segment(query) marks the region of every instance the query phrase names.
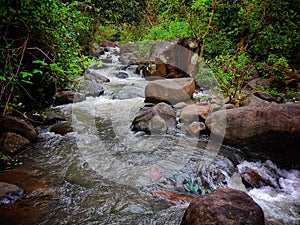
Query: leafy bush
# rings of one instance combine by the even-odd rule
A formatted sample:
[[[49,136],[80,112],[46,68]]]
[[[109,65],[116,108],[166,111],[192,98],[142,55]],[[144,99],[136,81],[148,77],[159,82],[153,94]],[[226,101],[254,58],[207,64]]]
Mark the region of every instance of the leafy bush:
[[[235,103],[234,100],[240,98],[239,94],[241,90],[248,80],[249,80],[254,69],[254,66],[248,54],[244,53],[238,53],[240,54],[232,55],[218,56],[213,60],[209,61],[208,63],[212,70],[220,86],[223,91],[225,96],[229,97],[229,101],[232,103]]]
[[[0,56],[1,73],[0,77],[1,83],[0,107],[3,113],[9,113],[19,105],[25,106],[29,109],[38,107],[42,101],[47,104],[51,104],[53,94],[57,89],[61,89],[72,83],[77,76],[82,74],[85,58],[81,51],[83,44],[91,40],[91,36],[92,20],[85,16],[79,9],[79,2],[66,3],[56,0],[41,1],[33,0],[6,1],[1,0],[0,17],[2,22],[0,28],[3,35],[0,38],[1,58]]]
[[[181,37],[190,37],[192,36],[192,32],[189,25],[185,20],[179,18],[174,21],[171,20],[167,20],[162,23],[151,28],[147,34],[144,38],[146,40],[163,40]]]

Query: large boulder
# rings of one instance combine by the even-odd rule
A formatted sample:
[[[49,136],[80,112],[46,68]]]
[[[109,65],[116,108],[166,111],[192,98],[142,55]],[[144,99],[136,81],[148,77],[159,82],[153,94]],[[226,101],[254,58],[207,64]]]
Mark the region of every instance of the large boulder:
[[[8,133],[4,133],[0,139],[0,149],[12,154],[16,153],[24,148],[28,145],[32,143],[27,139],[18,134],[7,132]]]
[[[224,136],[224,140],[227,144],[247,150],[246,153],[262,157],[261,159],[266,159],[270,158],[281,165],[286,159],[295,166],[299,165],[299,161],[300,153],[299,149],[300,143],[300,104],[276,104],[265,107],[243,107],[227,110],[222,110],[212,113],[206,120],[206,124],[213,134],[220,136]],[[225,135],[223,132],[225,128]]]
[[[165,103],[160,103],[143,112],[136,116],[132,123],[131,129],[134,131],[143,131],[148,134],[163,133],[165,133],[167,130],[172,128],[176,126],[176,116],[174,111],[172,107],[169,105]]]
[[[175,104],[179,102],[192,102],[192,97],[195,90],[195,82],[193,78],[180,78],[176,79],[161,79],[152,81],[148,83],[145,89],[145,102],[150,102],[154,103],[161,102],[166,102],[174,105]]]
[[[197,60],[195,60],[200,46],[197,41],[191,38],[181,38],[160,42],[155,42],[151,47],[149,60],[151,69],[146,74],[146,76],[158,76],[166,78],[174,78],[193,77],[197,72]]]
[[[36,139],[37,135],[36,131],[32,124],[27,121],[22,120],[18,118],[10,116],[4,116],[0,117],[0,134],[2,134],[6,132],[12,132],[17,133],[30,140]]]
[[[228,188],[221,188],[223,189],[218,189],[209,194],[200,196],[194,199],[190,204],[186,211],[182,220],[181,225],[248,225],[265,225],[263,211],[259,205],[255,203],[253,199],[245,193],[241,191]]]

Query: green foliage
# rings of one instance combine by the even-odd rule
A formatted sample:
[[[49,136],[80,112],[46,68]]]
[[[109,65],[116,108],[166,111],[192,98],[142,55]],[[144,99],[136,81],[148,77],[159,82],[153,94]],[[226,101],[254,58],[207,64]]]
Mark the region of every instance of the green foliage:
[[[197,180],[192,177],[191,178],[185,179],[183,182],[183,187],[184,187],[186,191],[193,193],[196,193],[201,195],[208,194],[210,191],[204,188],[201,184],[201,181],[200,183],[198,178]]]
[[[215,59],[208,62],[211,68],[214,73],[214,75],[220,86],[223,91],[224,95],[230,97],[230,101],[240,97],[239,95],[242,88],[246,83],[249,79],[254,69],[253,63],[250,58],[248,54],[244,53],[233,55],[217,56]]]
[[[84,62],[86,59],[82,52],[82,46],[87,43],[92,39],[92,19],[87,17],[84,11],[80,11],[81,5],[78,1],[74,1],[67,3],[57,0],[42,1],[32,0],[28,0],[8,1],[0,0],[0,10],[1,28],[0,47],[1,51],[0,62],[1,73],[0,77],[1,83],[0,107],[3,114],[10,113],[13,108],[21,102],[28,108],[33,108],[37,107],[38,102],[45,102],[42,104],[51,104],[52,97],[57,89],[63,89],[74,81],[84,71]]]
[[[144,38],[146,40],[163,40],[180,37],[190,37],[192,36],[192,32],[189,25],[185,20],[179,18],[174,21],[170,20],[166,20],[162,23],[158,25],[151,28],[148,33]]]

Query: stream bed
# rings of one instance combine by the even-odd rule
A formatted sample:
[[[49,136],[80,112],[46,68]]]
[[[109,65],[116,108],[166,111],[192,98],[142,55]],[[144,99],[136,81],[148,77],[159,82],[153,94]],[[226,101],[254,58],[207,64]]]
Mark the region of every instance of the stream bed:
[[[30,182],[39,184],[37,188],[25,197],[19,204],[18,210],[12,207],[7,211],[0,211],[1,217],[6,213],[15,211],[15,215],[10,218],[7,214],[0,224],[95,224],[112,225],[117,224],[160,225],[179,225],[183,215],[189,203],[183,198],[171,199],[164,193],[180,193],[189,197],[194,197],[194,193],[188,192],[184,186],[184,182],[198,180],[201,173],[202,178],[206,183],[206,189],[211,190],[220,187],[230,187],[245,191],[262,207],[266,219],[272,224],[300,224],[300,171],[279,169],[272,161],[260,162],[247,161],[239,150],[226,146],[210,143],[209,137],[197,138],[188,137],[176,131],[163,135],[145,135],[141,133],[134,133],[130,130],[131,122],[139,111],[144,105],[144,91],[147,81],[139,74],[134,73],[134,67],[126,67],[127,78],[118,78],[114,75],[121,70],[123,65],[118,61],[118,48],[112,48],[99,58],[105,61],[109,58],[109,63],[104,63],[102,68],[92,71],[97,72],[109,78],[110,82],[103,84],[104,94],[98,97],[87,97],[85,101],[54,107],[50,110],[64,116],[73,127],[73,131],[64,136],[50,132],[48,127],[39,128],[38,142],[25,153],[20,155],[21,164],[19,170],[30,171],[31,179],[23,182],[32,185]],[[271,182],[272,186],[265,186],[257,188],[246,189],[239,174],[244,168],[250,168]],[[210,171],[216,171],[217,177]]]

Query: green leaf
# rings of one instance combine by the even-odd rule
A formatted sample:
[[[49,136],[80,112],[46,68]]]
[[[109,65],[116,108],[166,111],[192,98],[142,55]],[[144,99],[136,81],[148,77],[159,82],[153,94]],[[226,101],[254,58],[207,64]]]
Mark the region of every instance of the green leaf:
[[[34,84],[30,81],[26,80],[20,80],[24,83],[30,84]]]
[[[36,60],[32,61],[32,63],[39,64],[44,65],[42,66],[47,66],[48,64],[44,61],[39,60]]]
[[[32,73],[24,72],[19,73],[22,75],[22,78],[31,77],[34,75]]]
[[[5,81],[6,79],[6,77],[4,76],[0,76],[0,80]]]
[[[42,71],[38,69],[34,69],[33,72],[34,73],[38,73],[43,74],[43,71]]]

